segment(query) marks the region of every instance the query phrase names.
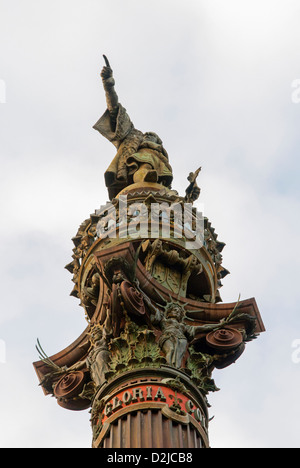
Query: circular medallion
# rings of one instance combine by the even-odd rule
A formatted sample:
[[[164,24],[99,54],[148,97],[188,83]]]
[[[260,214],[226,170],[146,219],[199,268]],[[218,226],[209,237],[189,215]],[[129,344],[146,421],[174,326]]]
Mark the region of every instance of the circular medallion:
[[[79,371],[77,372],[73,372],[65,375],[59,380],[55,386],[54,390],[54,394],[57,398],[61,398],[68,399],[78,395],[83,390],[84,382],[84,376],[85,378],[84,372]]]
[[[206,341],[208,345],[216,349],[221,350],[228,350],[233,349],[239,346],[243,341],[242,334],[237,330],[229,327],[210,332],[206,337]]]
[[[85,376],[84,372],[78,371],[65,375],[59,380],[55,386],[54,390],[54,394],[57,399],[57,403],[63,408],[76,411],[77,410],[82,410],[87,409],[90,405],[90,400],[83,398],[77,397],[82,391],[84,387],[85,381]]]
[[[125,306],[129,313],[133,313],[135,315],[144,315],[146,311],[142,294],[138,291],[127,281],[123,281],[120,287]]]

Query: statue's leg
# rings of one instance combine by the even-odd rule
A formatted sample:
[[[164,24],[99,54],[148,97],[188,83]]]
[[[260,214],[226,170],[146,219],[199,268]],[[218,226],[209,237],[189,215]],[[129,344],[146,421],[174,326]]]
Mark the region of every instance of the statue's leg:
[[[133,178],[134,182],[155,182],[155,184],[158,180],[158,176],[157,171],[153,170],[152,166],[148,163],[145,163],[141,164],[138,170],[134,173]]]
[[[163,345],[162,349],[165,354],[165,357],[168,365],[174,365],[174,354],[175,350],[173,340],[166,340]]]
[[[182,363],[183,358],[185,354],[187,348],[187,344],[188,344],[187,340],[179,339],[177,344],[176,355],[176,360],[175,367],[180,368]]]
[[[144,181],[148,182],[152,182],[157,183],[158,179],[158,175],[156,170],[149,170],[146,174],[144,180]]]

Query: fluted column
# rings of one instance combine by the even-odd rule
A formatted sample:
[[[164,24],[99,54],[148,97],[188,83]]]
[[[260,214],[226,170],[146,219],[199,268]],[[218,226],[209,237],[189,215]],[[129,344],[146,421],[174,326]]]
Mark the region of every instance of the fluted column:
[[[137,369],[123,373],[99,390],[94,400],[92,408],[93,448],[209,448],[207,431],[208,421],[207,409],[205,400],[199,391],[189,380],[183,372],[172,369],[167,366],[163,366],[158,369],[151,368]]]

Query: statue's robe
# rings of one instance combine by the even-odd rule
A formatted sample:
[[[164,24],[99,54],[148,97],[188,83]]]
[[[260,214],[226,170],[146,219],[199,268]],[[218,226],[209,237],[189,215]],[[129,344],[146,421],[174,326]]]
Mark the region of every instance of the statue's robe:
[[[168,155],[162,144],[151,141],[147,138],[147,133],[145,134],[135,128],[128,115],[125,108],[119,103],[115,118],[112,121],[112,116],[108,109],[105,112],[93,127],[97,130],[117,148],[117,153],[105,173],[105,182],[108,189],[110,199],[114,198],[123,188],[133,183],[133,175],[142,163],[149,163],[153,169],[157,171],[158,177],[158,183],[170,188],[173,177],[172,174],[172,169],[168,161]]]

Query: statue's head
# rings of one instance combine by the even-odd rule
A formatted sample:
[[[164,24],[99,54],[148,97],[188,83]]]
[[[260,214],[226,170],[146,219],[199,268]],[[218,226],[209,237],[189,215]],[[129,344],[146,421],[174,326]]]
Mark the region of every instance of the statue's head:
[[[119,272],[114,273],[113,277],[112,279],[113,283],[121,283],[125,279],[122,273],[122,272],[119,271]]]
[[[162,141],[156,133],[152,132],[147,132],[143,135],[143,139],[147,141],[150,141],[157,144],[162,145]]]
[[[179,321],[179,322],[182,321],[185,315],[185,312],[184,307],[177,303],[169,302],[165,308],[165,314],[166,318],[173,318]]]
[[[156,133],[152,132],[147,132],[143,134],[142,142],[141,140],[140,144],[140,148],[150,148],[158,151],[163,154],[163,155],[167,160],[167,162],[169,158],[167,152],[163,146],[163,142],[162,141]],[[169,166],[168,168],[170,172],[170,176],[171,178],[170,182],[172,181],[172,177],[171,172],[172,174],[172,168]]]
[[[94,344],[100,341],[103,337],[103,331],[98,324],[94,324],[96,325],[92,326],[90,332],[89,331],[90,339],[91,343]]]

